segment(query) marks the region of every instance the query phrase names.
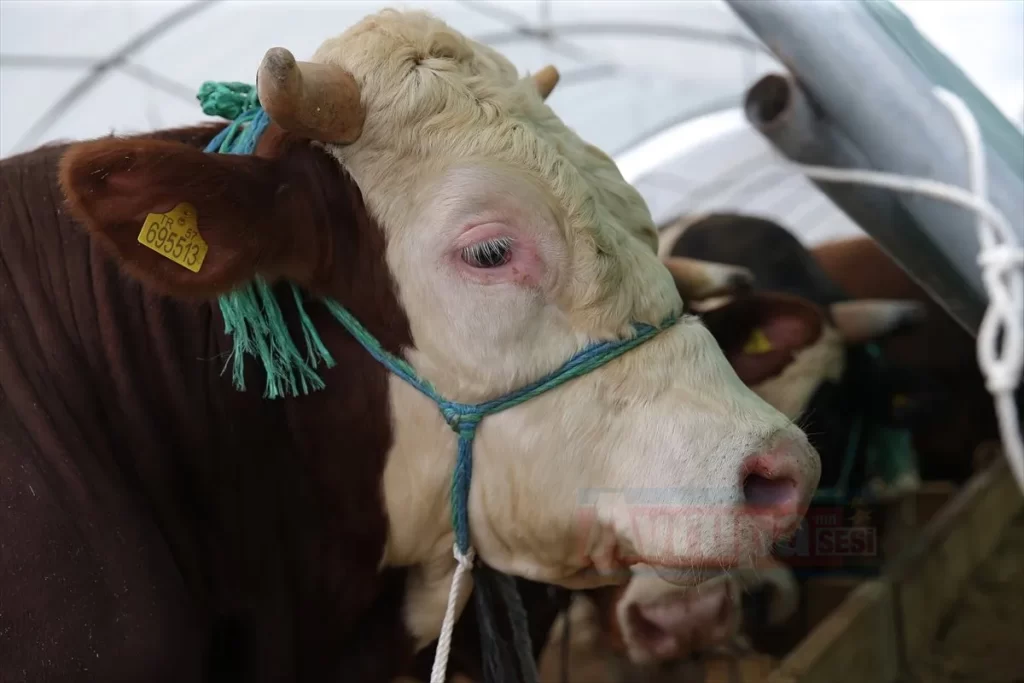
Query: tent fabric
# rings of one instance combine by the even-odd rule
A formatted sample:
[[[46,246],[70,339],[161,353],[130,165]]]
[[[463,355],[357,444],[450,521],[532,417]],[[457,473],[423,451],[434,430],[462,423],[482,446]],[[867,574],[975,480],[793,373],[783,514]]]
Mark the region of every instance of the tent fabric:
[[[770,57],[723,2],[651,1],[577,3],[522,0],[475,2],[319,2],[315,1],[247,2],[228,0],[205,2],[84,2],[80,0],[29,2],[3,0],[0,27],[0,76],[3,92],[0,114],[0,156],[56,139],[77,138],[190,123],[203,118],[194,95],[203,80],[252,81],[263,53],[271,46],[285,46],[300,58],[309,57],[323,39],[338,33],[365,16],[388,6],[430,10],[459,30],[500,50],[522,71],[535,71],[550,63],[558,68],[563,78],[549,101],[554,109],[582,135],[613,155],[646,135],[695,112],[737,103],[747,84]],[[71,102],[64,99],[66,93],[88,79],[88,85]]]
[[[954,93],[963,100],[977,119],[982,136],[991,148],[1002,157],[1012,171],[1024,181],[1024,134],[1007,117],[952,60],[938,49],[915,27],[912,21],[889,0],[857,0],[865,10],[916,65],[934,83]]]
[[[664,223],[681,214],[721,210],[741,211],[774,218],[809,243],[861,233],[812,183],[787,168],[783,159],[742,120],[739,110],[746,88],[765,73],[783,69],[723,0],[414,0],[394,3],[365,0],[167,0],[139,2],[104,0],[1,0],[0,5],[0,158],[49,142],[191,124],[205,119],[194,96],[205,80],[253,82],[256,67],[268,47],[285,46],[300,58],[308,57],[322,41],[369,14],[389,6],[430,11],[468,35],[501,51],[524,73],[553,63],[563,76],[547,102],[580,135],[612,155],[648,201],[657,223]],[[670,131],[681,131],[689,142],[652,150],[652,141]],[[707,132],[706,120],[717,121],[714,135]]]

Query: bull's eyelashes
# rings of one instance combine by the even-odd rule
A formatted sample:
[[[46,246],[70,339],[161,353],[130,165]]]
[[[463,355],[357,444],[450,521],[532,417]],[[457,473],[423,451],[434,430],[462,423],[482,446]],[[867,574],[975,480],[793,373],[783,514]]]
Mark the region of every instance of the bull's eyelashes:
[[[513,238],[505,236],[483,241],[464,247],[461,252],[461,257],[464,263],[471,267],[483,269],[496,268],[508,263],[512,259]]]

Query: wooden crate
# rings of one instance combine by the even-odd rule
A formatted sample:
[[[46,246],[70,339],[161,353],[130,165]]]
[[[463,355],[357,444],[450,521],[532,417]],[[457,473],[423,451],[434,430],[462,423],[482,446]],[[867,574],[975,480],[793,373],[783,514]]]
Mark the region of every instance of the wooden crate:
[[[884,579],[875,579],[863,583],[851,592],[843,602],[817,626],[765,681],[765,683],[861,683],[868,681],[883,683],[894,679],[899,669],[896,626],[891,583]]]
[[[738,658],[728,659],[714,659],[705,663],[703,679],[699,683],[761,683],[778,665],[778,660],[768,655],[750,654]],[[581,679],[580,683],[587,683]]]
[[[892,683],[904,671],[914,671],[926,655],[940,625],[976,568],[993,550],[1007,526],[1024,506],[1024,499],[1004,459],[998,459],[973,478],[958,492],[945,482],[927,483],[916,498],[914,513],[921,529],[900,553],[891,558],[881,576],[853,588],[848,579],[819,579],[813,587],[827,603],[834,604],[837,594],[842,600],[837,608],[822,619],[764,682],[769,683],[856,683],[869,680],[878,683]]]
[[[895,603],[901,625],[905,664],[911,672],[927,653],[941,622],[960,595],[965,583],[981,563],[990,555],[1007,526],[1024,506],[1024,499],[1005,461],[1000,459],[970,481],[959,494],[935,514],[916,540],[889,570],[896,592]]]

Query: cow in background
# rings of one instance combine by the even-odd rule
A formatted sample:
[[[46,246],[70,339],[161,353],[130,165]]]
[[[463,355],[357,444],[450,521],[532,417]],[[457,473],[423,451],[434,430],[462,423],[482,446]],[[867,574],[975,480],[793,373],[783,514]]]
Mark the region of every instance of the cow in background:
[[[822,489],[836,484],[842,472],[850,430],[849,416],[856,410],[885,426],[901,427],[931,420],[943,396],[915,367],[883,366],[862,347],[867,342],[894,342],[922,329],[925,306],[904,289],[850,295],[836,283],[794,235],[774,222],[752,216],[717,214],[678,221],[663,231],[659,253],[694,310],[699,311],[741,379],[782,412],[802,424],[822,455]],[[733,653],[751,647],[743,631],[759,636],[793,616],[800,604],[799,583],[784,562],[768,561],[751,570],[733,571],[687,589],[670,583],[637,566],[628,585],[577,593],[566,616],[560,617],[542,661],[546,681],[558,681],[564,620],[570,621],[570,682],[700,681],[690,657]],[[915,489],[918,482],[915,470],[904,462],[894,477],[857,478],[866,468],[852,469],[846,489],[853,495],[860,487],[881,497],[894,497]],[[717,263],[718,285],[698,287],[689,258]]]
[[[821,243],[811,250],[811,254],[827,277],[850,296],[856,298],[872,298],[893,297],[918,302],[927,312],[925,321],[906,333],[879,341],[886,358],[895,365],[929,376],[956,400],[937,406],[928,422],[913,431],[913,444],[920,457],[919,465],[923,479],[962,482],[999,452],[999,430],[993,403],[977,361],[976,340],[918,285],[911,276],[883,251],[877,242],[869,237],[858,237]]]
[[[663,231],[658,253],[668,266],[679,257],[717,262],[749,272],[756,286],[750,293],[704,300],[694,304],[741,379],[759,395],[806,428],[822,456],[821,490],[836,486],[844,475],[850,495],[859,495],[862,489],[877,496],[897,496],[917,486],[916,468],[897,464],[898,472],[885,472],[884,462],[873,472],[867,459],[860,459],[852,471],[843,472],[854,415],[869,423],[897,429],[934,424],[938,408],[948,398],[941,385],[917,369],[874,352],[873,346],[905,339],[910,331],[920,330],[929,310],[916,297],[851,295],[833,280],[796,236],[772,220],[740,214],[721,213],[677,220]]]
[[[740,382],[705,326],[682,313],[681,297],[656,255],[657,235],[646,204],[606,155],[577,137],[542,100],[550,87],[518,74],[509,60],[424,13],[382,11],[323,43],[306,63],[282,49],[268,50],[257,76],[260,101],[272,122],[249,155],[204,153],[221,125],[48,147],[0,163],[0,528],[1,680],[8,681],[389,681],[412,670],[414,656],[438,637],[456,564],[449,499],[458,438],[433,401],[374,361],[321,300],[333,299],[447,399],[471,404],[493,399],[550,373],[596,341],[624,339],[636,324],[678,320],[649,342],[584,376],[484,420],[476,438],[468,514],[477,560],[514,576],[577,588],[615,583],[630,563],[674,567],[755,561],[796,524],[817,485],[820,463],[802,431]],[[290,328],[292,340],[315,328],[336,364],[322,368],[323,391],[271,400],[260,396],[265,374],[252,362],[244,369],[249,391],[237,391],[221,370],[234,349],[217,299],[260,279],[282,314],[267,326]],[[711,539],[679,526],[664,546],[640,535],[621,499],[597,501],[583,535],[574,493],[583,487],[635,490],[653,486],[692,487],[706,516],[721,515],[735,534]],[[208,251],[183,253],[187,215]]]

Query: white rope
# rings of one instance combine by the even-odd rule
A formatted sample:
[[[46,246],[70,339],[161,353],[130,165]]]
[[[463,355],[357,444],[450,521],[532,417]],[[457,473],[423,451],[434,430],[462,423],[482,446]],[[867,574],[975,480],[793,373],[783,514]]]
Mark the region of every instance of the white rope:
[[[472,569],[475,553],[471,546],[465,556],[461,554],[457,546],[453,546],[453,553],[457,563],[453,576],[445,614],[435,654],[430,683],[444,683],[447,671],[447,665],[450,653],[452,636],[456,618],[455,610],[459,600],[464,579]]]
[[[934,94],[950,111],[960,131],[967,149],[970,191],[935,181],[873,171],[838,169],[810,165],[792,164],[797,170],[818,181],[858,184],[922,195],[959,205],[975,213],[980,248],[978,258],[989,302],[977,335],[977,357],[979,365],[986,378],[986,386],[994,399],[1005,456],[1020,487],[1024,493],[1024,446],[1013,393],[1020,382],[1024,363],[1024,252],[1011,225],[1004,215],[987,200],[987,184],[984,146],[976,120],[966,105],[956,95],[936,87]],[[998,346],[1002,334],[1002,349]]]

